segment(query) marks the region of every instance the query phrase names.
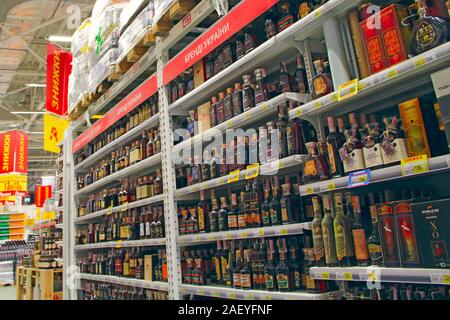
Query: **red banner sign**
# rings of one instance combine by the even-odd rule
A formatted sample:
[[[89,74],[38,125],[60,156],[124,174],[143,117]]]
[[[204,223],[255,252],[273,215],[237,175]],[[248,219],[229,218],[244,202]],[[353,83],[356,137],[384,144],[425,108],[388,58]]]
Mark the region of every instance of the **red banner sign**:
[[[269,8],[279,1],[277,0],[243,0],[240,4],[235,7],[229,14],[225,16],[193,42],[169,62],[164,69],[163,78],[163,84],[166,85],[184,71],[193,65],[212,51],[256,18],[265,12]]]
[[[52,197],[52,186],[50,185],[46,185],[48,186],[36,186],[35,202],[36,206],[37,207],[42,208],[44,204],[45,200]]]
[[[95,124],[74,140],[72,147],[72,152],[75,153],[97,136],[106,130],[112,125],[137,107],[157,92],[157,80],[155,75],[152,76],[122,100],[101,119],[96,122]]]
[[[9,173],[27,173],[28,165],[28,135],[26,132],[17,130],[12,130],[0,134],[0,174]]]
[[[68,78],[71,72],[72,66],[71,68],[72,57],[71,53],[63,50],[57,46],[49,43],[47,45],[47,71],[46,94],[46,110],[55,114],[63,116],[67,114],[68,106]]]

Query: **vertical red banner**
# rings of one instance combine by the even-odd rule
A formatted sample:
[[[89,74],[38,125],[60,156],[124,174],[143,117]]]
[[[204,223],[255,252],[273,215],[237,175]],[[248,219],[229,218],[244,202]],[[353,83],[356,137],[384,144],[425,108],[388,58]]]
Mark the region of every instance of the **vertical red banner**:
[[[12,131],[8,131],[0,134],[0,174],[11,173],[27,173],[28,165],[28,135],[25,131],[14,130]]]
[[[46,199],[50,198],[52,195],[52,186],[50,185],[46,185],[48,186],[36,186],[35,203],[36,207],[42,208]]]
[[[72,57],[71,53],[63,50],[57,46],[49,43],[47,45],[47,71],[46,94],[46,110],[55,114],[63,116],[67,114],[68,108],[68,78],[71,72],[71,67]]]

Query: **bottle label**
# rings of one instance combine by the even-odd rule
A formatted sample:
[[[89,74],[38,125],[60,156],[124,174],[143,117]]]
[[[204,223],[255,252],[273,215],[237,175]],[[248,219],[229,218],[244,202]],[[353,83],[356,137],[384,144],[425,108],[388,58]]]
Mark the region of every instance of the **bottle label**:
[[[198,223],[199,231],[201,231],[205,230],[205,225],[204,212],[203,208],[199,206],[197,209],[198,215]]]
[[[128,226],[121,226],[120,229],[120,238],[128,238]]]
[[[382,251],[381,246],[378,244],[369,244],[368,247],[368,252],[369,250],[371,260],[373,265],[381,265],[383,260]]]
[[[319,75],[313,81],[314,89],[314,93],[316,97],[320,97],[327,93],[327,86],[325,81],[323,77]]]
[[[300,272],[296,271],[293,273],[294,285],[294,289],[300,289],[301,285],[301,279]]]
[[[365,260],[369,259],[369,255],[368,254],[366,237],[364,229],[355,229],[357,230],[352,230],[352,232],[354,244],[356,259],[359,260]]]
[[[323,259],[324,257],[324,244],[322,235],[322,231],[320,227],[316,227],[313,231],[313,240],[315,257],[316,261],[319,261]]]
[[[417,248],[414,228],[412,220],[412,216],[409,215],[405,216],[401,216],[397,218],[397,224],[399,233],[399,237],[401,240],[402,247],[403,257],[405,261],[411,263],[415,263],[419,262],[419,260]]]
[[[289,26],[293,24],[293,16],[291,15],[287,15],[286,17],[278,21],[278,25],[279,31],[280,32],[284,30],[289,27]]]
[[[213,264],[215,268],[217,280],[220,281],[221,279],[221,271],[220,262],[218,258],[217,257],[213,257],[212,260],[213,260]]]
[[[247,224],[247,215],[245,214],[239,214],[238,217],[238,227],[241,228],[246,228]]]
[[[316,176],[318,173],[315,162],[314,160],[309,160],[311,161],[307,161],[304,165],[304,176]]]
[[[250,289],[251,287],[251,278],[250,274],[241,274],[241,288],[244,289]]]
[[[257,89],[259,90],[255,90],[255,104],[258,104],[263,102],[266,101],[265,96],[264,89]]]
[[[266,210],[263,210],[262,213],[262,222],[264,226],[266,226],[270,225],[270,212]]]
[[[382,150],[381,146],[377,142],[373,147],[369,148],[365,147],[363,148],[364,158],[365,163],[367,168],[370,168],[379,166],[383,165],[383,161]]]
[[[267,290],[274,289],[274,277],[271,275],[266,273],[265,276],[265,282],[266,288]]]
[[[334,157],[334,152],[333,145],[329,143],[327,143],[328,155],[329,162],[330,172],[332,175],[336,173],[337,169],[335,155]]]
[[[335,228],[336,249],[336,251],[338,260],[343,260],[346,256],[346,246],[345,231],[343,226],[341,225],[336,225]]]
[[[361,170],[365,169],[364,155],[362,149],[355,149],[348,155],[350,155],[348,158],[343,161],[344,166],[344,170],[346,173],[349,172]]]
[[[146,229],[148,234],[146,235],[148,236],[152,235],[150,233],[150,222],[146,222],[146,224],[144,225],[146,225],[145,229]]]
[[[311,10],[309,6],[308,2],[305,1],[299,5],[299,14],[301,18],[303,18],[307,16],[310,12]]]
[[[228,215],[228,228],[231,229],[237,229],[238,227],[238,219],[236,214],[232,214],[234,215]]]
[[[406,140],[402,138],[399,138],[394,140],[391,144],[392,148],[392,152],[391,153],[387,153],[385,148],[384,145],[382,149],[383,162],[384,164],[388,164],[398,162],[402,160],[403,159],[408,158],[408,154],[406,144]],[[388,141],[387,139],[385,142]]]
[[[307,285],[307,289],[315,289],[316,287],[315,281],[311,276],[307,275],[306,278]]]
[[[332,230],[327,226],[323,226],[323,235],[324,247],[326,263],[329,264],[334,264],[336,263],[335,252],[334,239]]]
[[[277,276],[278,287],[280,290],[284,289],[288,290],[289,288],[289,279],[288,275],[279,273]]]
[[[271,208],[270,211],[270,218],[273,226],[274,225],[279,225],[281,223],[278,218],[278,213],[275,209]]]
[[[130,273],[129,263],[125,262],[123,264],[123,276],[128,276]]]
[[[142,223],[140,225],[140,236],[141,238],[145,236],[145,225],[146,224]]]
[[[241,274],[239,273],[233,273],[233,282],[235,287],[240,288],[241,286]]]
[[[289,221],[288,212],[288,211],[286,207],[282,207],[281,210],[282,222],[287,222]]]
[[[105,234],[103,233],[102,232],[99,236],[99,240],[102,241],[106,240],[105,239]]]
[[[228,262],[226,258],[225,257],[221,257],[220,259],[221,263],[221,267],[222,277],[224,280],[224,282],[226,282],[225,275],[228,273],[226,272],[227,268]]]

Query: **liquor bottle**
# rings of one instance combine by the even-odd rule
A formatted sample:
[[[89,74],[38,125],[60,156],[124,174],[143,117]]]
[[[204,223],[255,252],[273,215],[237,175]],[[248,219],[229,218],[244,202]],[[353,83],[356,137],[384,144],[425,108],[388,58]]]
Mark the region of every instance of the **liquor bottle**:
[[[247,217],[247,204],[245,200],[246,198],[246,192],[242,191],[240,195],[240,206],[238,214],[238,228],[241,229],[245,229],[251,227],[247,225],[248,218]]]
[[[270,9],[266,11],[265,16],[265,24],[264,22],[265,29],[266,39],[270,39],[271,38],[277,34],[276,21],[275,13],[274,10]]]
[[[316,71],[316,76],[312,79],[313,88],[312,93],[313,99],[317,99],[326,95],[333,91],[333,85],[331,75],[325,73],[324,60],[315,60],[314,64]]]
[[[253,288],[252,277],[252,271],[250,267],[250,249],[244,249],[244,262],[242,268],[240,272],[241,278],[241,289],[246,290],[250,290]]]
[[[265,69],[261,68],[254,71],[255,74],[256,84],[254,92],[255,96],[255,105],[257,105],[268,100],[267,93],[268,93],[267,86],[264,81],[267,75]]]
[[[270,218],[270,179],[266,179],[264,183],[264,200],[262,204],[261,205],[261,213],[262,227],[266,227],[271,225]]]
[[[220,260],[221,270],[222,284],[225,285],[230,281],[230,279],[228,279],[226,268],[227,269],[229,253],[228,244],[226,240],[224,241],[223,242],[223,247],[220,253]]]
[[[277,279],[277,272],[275,264],[275,259],[274,255],[275,253],[273,241],[272,239],[268,240],[267,258],[267,262],[264,267],[265,283],[266,290],[270,291],[274,291],[278,290]]]
[[[379,169],[383,167],[383,163],[382,150],[379,141],[380,134],[379,129],[379,125],[374,116],[371,116],[371,121],[366,126],[365,134],[360,136],[364,146],[363,151],[365,164],[367,168],[374,170]]]
[[[209,206],[207,201],[205,201],[205,191],[201,189],[200,194],[200,201],[197,206],[198,222],[198,228],[200,233],[210,232],[209,231],[209,225],[208,220]]]
[[[345,197],[344,214],[345,214],[350,225],[351,226],[353,226],[354,218],[353,202],[352,197],[353,196],[351,192],[347,192],[345,193]]]
[[[239,243],[238,247],[236,251],[236,263],[235,267],[233,271],[233,284],[234,288],[239,289],[241,289],[241,271],[243,266],[242,253],[242,243],[240,240]]]
[[[325,256],[326,263],[327,267],[334,267],[338,266],[338,262],[336,252],[336,245],[335,240],[333,220],[334,220],[332,212],[332,205],[331,196],[328,194],[324,194],[322,198],[323,201],[324,217],[322,221],[322,232],[324,248]]]
[[[296,91],[300,93],[304,93],[305,94],[309,92],[309,86],[307,76],[306,69],[304,66],[303,60],[302,56],[297,56],[296,59],[296,69],[294,73],[294,75],[296,86]]]
[[[239,82],[234,84],[234,91],[232,94],[232,103],[233,115],[236,116],[242,113],[243,111],[243,96],[241,86],[241,84]]]
[[[251,24],[249,24],[245,29],[244,39],[245,53],[246,54],[247,54],[255,49],[257,45],[257,40],[255,32]]]
[[[233,87],[232,89],[231,87],[226,89],[226,96],[223,103],[224,105],[224,121],[228,120],[234,117],[233,108]]]
[[[261,226],[261,215],[259,206],[260,198],[259,200],[258,184],[256,179],[254,179],[252,183],[252,188],[250,192],[249,193],[249,211],[251,215],[251,225],[253,228],[257,228]]]
[[[337,256],[340,266],[353,266],[353,246],[351,236],[351,227],[347,218],[344,213],[343,205],[343,201],[342,194],[336,193],[334,197],[336,213],[333,224],[334,224],[334,228],[336,247]]]
[[[222,48],[223,56],[223,69],[227,68],[229,66],[233,63],[235,59],[232,45],[230,41],[226,41],[223,46]]]
[[[279,91],[280,93],[291,92],[293,91],[293,83],[292,78],[288,71],[287,67],[286,62],[282,61],[281,63],[280,61],[280,67],[279,86]]]
[[[364,160],[363,145],[359,137],[359,127],[354,113],[351,113],[349,116],[351,127],[350,129],[345,131],[346,142],[343,146],[339,151],[341,159],[343,163],[345,172],[348,173],[355,171],[362,170],[366,168]]]
[[[314,211],[314,218],[312,222],[313,243],[314,247],[314,252],[316,260],[316,265],[320,267],[324,267],[326,262],[325,260],[324,243],[323,236],[322,223],[322,219],[320,201],[319,197],[315,196],[312,199]]]
[[[306,144],[308,151],[308,156],[303,165],[303,175],[302,179],[304,184],[312,183],[314,182],[328,180],[329,178],[325,162],[323,158],[318,153],[317,146],[317,142],[310,142]]]
[[[369,193],[368,196],[369,200],[370,212],[372,220],[372,231],[367,240],[368,250],[370,255],[371,265],[381,266],[380,267],[384,266],[383,260],[383,256],[379,234],[378,224],[377,211],[375,197],[373,193]]]
[[[220,124],[224,122],[225,121],[224,106],[225,93],[223,92],[219,92],[219,97],[216,106],[216,112],[217,120],[217,124]]]
[[[285,1],[286,2],[282,2],[279,6],[281,15],[279,20],[278,21],[277,25],[279,32],[281,32],[286,29],[294,23],[294,18],[290,11],[289,3]]]
[[[233,287],[233,274],[235,266],[235,251],[233,242],[231,242],[231,247],[229,251],[228,263],[227,264],[224,279],[224,284],[228,287]]]
[[[214,74],[217,74],[224,69],[224,56],[220,46],[216,49],[214,53],[215,57],[214,62]]]
[[[279,197],[280,195],[280,189],[279,176],[275,175],[272,179],[272,199],[270,203],[270,220],[272,225],[282,225],[281,209]]]
[[[385,130],[382,135],[381,142],[383,161],[384,165],[394,165],[399,164],[402,159],[408,158],[408,154],[406,144],[406,140],[403,135],[398,125],[398,120],[396,116],[392,117],[387,117],[383,118],[383,122],[385,125]]]
[[[284,224],[296,223],[298,221],[297,217],[294,216],[295,212],[294,210],[291,192],[290,176],[286,176],[285,178],[285,182],[282,186],[282,196],[280,200],[281,216],[281,223]]]
[[[444,6],[443,1],[436,1],[416,0],[418,11],[419,19],[414,22],[414,26],[412,32],[412,48],[415,54],[417,55],[436,47],[448,41],[450,36],[448,21],[448,15],[445,9],[438,10],[437,6],[433,6],[438,2],[443,9]],[[430,2],[434,2],[435,3],[430,6]]]
[[[279,262],[276,268],[277,281],[278,285],[278,290],[282,292],[285,292],[290,291],[289,280],[289,269],[286,263],[286,255],[287,251],[286,244],[286,239],[284,238],[280,238],[279,237],[278,242]]]
[[[211,98],[210,111],[210,127],[212,128],[218,125],[217,110],[216,111],[217,105],[217,96],[216,98],[215,96]]]
[[[231,208],[228,212],[227,220],[228,222],[228,230],[237,230],[238,228],[238,209],[239,211],[238,202],[238,197],[237,193],[232,193],[230,194],[231,202]]]
[[[330,174],[331,178],[337,178],[341,177],[345,175],[343,165],[339,157],[339,152],[344,142],[341,138],[341,135],[336,132],[336,128],[335,123],[333,118],[331,116],[327,118],[329,133],[326,139],[327,143],[328,165],[329,163]]]
[[[221,267],[221,261],[220,261],[222,246],[221,242],[220,240],[216,242],[216,251],[213,257],[212,258],[214,269],[216,274],[217,284],[221,284],[223,283]]]
[[[243,78],[243,83],[244,83],[242,91],[242,100],[243,112],[245,112],[255,107],[255,98],[254,91],[251,85],[251,75],[244,75]]]
[[[218,219],[219,231],[224,231],[228,230],[228,223],[227,219],[228,215],[228,209],[227,198],[225,197],[220,197],[220,205],[221,203],[220,209],[217,213]]]
[[[199,233],[199,227],[197,213],[197,207],[195,206],[189,208],[190,216],[189,221],[189,225],[190,225],[192,229],[191,233],[195,233],[193,234]]]
[[[237,33],[235,45],[236,49],[236,57],[238,60],[244,56],[245,56],[246,52],[245,51],[245,42],[244,37],[245,39],[244,32],[241,31]]]
[[[208,214],[210,227],[209,228],[210,232],[218,232],[219,230],[219,225],[218,212],[219,208],[218,203],[216,198],[215,197],[214,192],[212,189],[211,194],[212,209]]]
[[[357,195],[353,195],[351,199],[354,213],[354,219],[352,229],[353,242],[354,244],[356,261],[359,266],[369,266],[369,255],[365,229],[364,228],[361,219],[361,208],[360,197]]]

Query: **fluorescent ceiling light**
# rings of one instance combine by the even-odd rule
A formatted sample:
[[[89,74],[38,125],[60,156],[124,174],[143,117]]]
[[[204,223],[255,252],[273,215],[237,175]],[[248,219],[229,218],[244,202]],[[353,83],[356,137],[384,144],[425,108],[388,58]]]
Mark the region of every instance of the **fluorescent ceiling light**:
[[[41,111],[12,111],[9,113],[14,114],[45,114],[45,112]]]
[[[66,36],[52,35],[47,39],[51,42],[54,42],[69,43],[72,41],[72,37],[70,36]]]
[[[25,84],[26,87],[46,87],[46,84],[34,83],[28,83],[30,84]]]

